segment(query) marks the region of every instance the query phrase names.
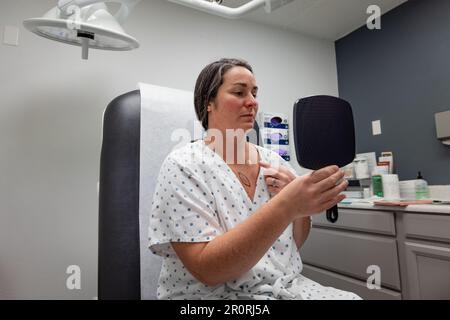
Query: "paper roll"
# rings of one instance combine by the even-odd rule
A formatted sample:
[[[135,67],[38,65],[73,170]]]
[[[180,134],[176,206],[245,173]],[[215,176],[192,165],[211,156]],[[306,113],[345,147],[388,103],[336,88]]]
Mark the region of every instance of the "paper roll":
[[[396,174],[384,174],[380,176],[382,177],[383,195],[384,199],[389,200],[400,200],[400,192],[398,175]]]
[[[354,169],[356,177],[356,179],[366,179],[370,177],[368,164],[366,159],[360,158],[358,158],[354,160]]]

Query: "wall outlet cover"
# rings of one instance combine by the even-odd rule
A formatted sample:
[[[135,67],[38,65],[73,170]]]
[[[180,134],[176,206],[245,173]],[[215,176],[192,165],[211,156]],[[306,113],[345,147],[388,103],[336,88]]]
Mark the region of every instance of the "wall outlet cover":
[[[380,135],[381,133],[381,121],[379,120],[374,120],[376,121],[372,121],[372,131],[373,135]]]
[[[19,28],[14,26],[5,26],[4,31],[3,43],[7,45],[16,46],[20,45],[19,44]]]

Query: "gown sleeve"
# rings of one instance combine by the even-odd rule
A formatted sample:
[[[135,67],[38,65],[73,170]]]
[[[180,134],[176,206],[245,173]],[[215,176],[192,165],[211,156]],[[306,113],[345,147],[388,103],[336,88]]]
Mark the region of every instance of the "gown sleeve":
[[[208,242],[224,232],[219,219],[214,197],[207,183],[208,177],[203,177],[200,170],[195,170],[195,164],[185,164],[174,156],[169,155],[165,160],[160,170],[155,189],[149,223],[149,248],[155,254],[167,257],[175,255],[170,242]]]

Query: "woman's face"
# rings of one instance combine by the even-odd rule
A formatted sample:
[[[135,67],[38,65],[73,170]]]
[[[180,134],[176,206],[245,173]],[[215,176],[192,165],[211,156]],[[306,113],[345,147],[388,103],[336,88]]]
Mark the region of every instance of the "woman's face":
[[[223,77],[223,83],[219,88],[215,100],[208,105],[208,128],[215,128],[223,131],[226,129],[242,129],[246,131],[253,128],[254,123],[258,108],[258,103],[256,99],[257,90],[256,81],[252,73],[244,67],[236,66],[228,70]]]

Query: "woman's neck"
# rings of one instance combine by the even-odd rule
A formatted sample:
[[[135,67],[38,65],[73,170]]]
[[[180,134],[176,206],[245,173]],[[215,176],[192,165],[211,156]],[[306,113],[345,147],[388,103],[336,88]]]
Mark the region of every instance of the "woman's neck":
[[[257,164],[258,160],[258,155],[256,149],[248,142],[247,142],[245,133],[234,134],[234,130],[229,130],[228,132],[219,134],[216,131],[215,134],[210,134],[210,130],[204,140],[206,145],[222,157],[223,160],[229,165],[242,165]]]

